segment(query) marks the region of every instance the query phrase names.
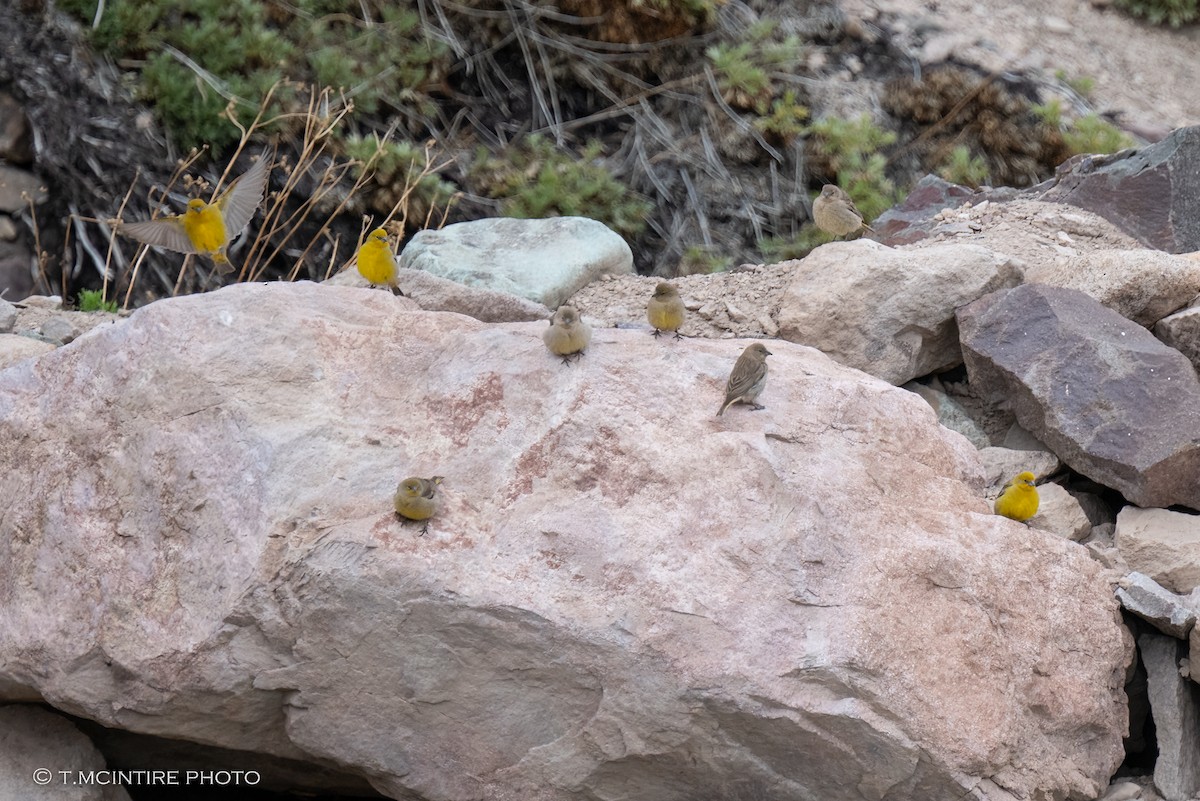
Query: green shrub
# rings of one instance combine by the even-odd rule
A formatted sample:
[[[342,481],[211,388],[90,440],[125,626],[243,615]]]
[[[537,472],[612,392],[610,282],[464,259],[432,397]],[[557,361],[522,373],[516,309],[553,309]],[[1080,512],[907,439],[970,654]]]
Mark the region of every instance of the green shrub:
[[[1034,106],[1033,110],[1047,125],[1062,131],[1063,140],[1072,155],[1085,153],[1094,154],[1108,154],[1134,145],[1133,139],[1094,113],[1090,113],[1067,124],[1063,121],[1063,111],[1061,102],[1056,97],[1044,104]]]
[[[298,98],[289,85],[308,83],[346,89],[360,109],[373,113],[383,101],[414,110],[417,116],[432,110],[424,90],[439,79],[446,66],[446,47],[425,37],[418,14],[385,0],[298,0],[284,8],[266,0],[123,0],[109,3],[92,35],[95,45],[116,58],[144,60],[141,96],[154,103],[174,141],[186,148],[208,142],[216,151],[237,140],[239,131],[220,117],[233,99],[233,112],[241,124],[247,125],[272,87],[283,82],[284,90],[276,90],[265,116],[298,110]],[[98,0],[62,0],[63,9],[90,23]]]
[[[678,268],[678,275],[709,274],[726,271],[733,265],[733,258],[715,252],[712,248],[701,245],[693,245],[686,248],[681,258]]]
[[[1074,121],[1070,127],[1063,134],[1064,141],[1073,153],[1084,153],[1103,154],[1112,153],[1133,146],[1133,139],[1093,112]]]
[[[886,175],[887,160],[878,150],[895,143],[896,135],[875,125],[866,114],[855,120],[827,117],[813,123],[809,128],[808,152],[816,175],[835,176],[835,182],[845,190],[868,222],[898,201],[901,197],[893,183]]]
[[[760,130],[775,137],[786,144],[805,132],[805,123],[809,116],[809,108],[798,102],[796,91],[788,89],[784,92],[783,96],[772,101],[769,113],[754,120],[754,125]]]
[[[557,149],[551,141],[535,135],[508,149],[503,159],[480,152],[470,172],[472,180],[487,196],[500,200],[500,211],[503,215],[524,218],[537,218],[553,216],[583,216],[601,221],[623,236],[631,239],[644,230],[651,207],[649,201],[620,182],[600,163],[601,145],[597,142],[587,143],[578,159]]]
[[[111,313],[115,313],[119,310],[116,301],[105,301],[102,291],[84,289],[79,291],[78,302],[78,310],[82,312],[90,312],[103,311]]]
[[[938,171],[938,175],[944,179],[953,183],[977,188],[988,181],[988,167],[986,161],[980,156],[973,156],[968,148],[964,144],[954,148],[943,165]]]
[[[384,216],[399,210],[403,219],[419,227],[440,209],[447,208],[457,191],[456,187],[438,174],[439,165],[433,163],[428,149],[410,142],[389,141],[380,143],[373,139],[351,138],[344,145],[346,154],[362,164],[356,173],[360,178],[365,171],[372,174],[362,192],[368,211]]]
[[[1173,27],[1178,27],[1196,20],[1200,13],[1198,9],[1198,0],[1116,0],[1114,5],[1133,15],[1144,18],[1151,23],[1160,25],[1165,23]]]

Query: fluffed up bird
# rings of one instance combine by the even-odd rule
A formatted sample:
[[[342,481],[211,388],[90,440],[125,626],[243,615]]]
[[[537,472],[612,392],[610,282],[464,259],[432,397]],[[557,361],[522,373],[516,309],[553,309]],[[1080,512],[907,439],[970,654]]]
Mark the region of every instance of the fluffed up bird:
[[[190,199],[185,214],[146,221],[119,225],[119,231],[146,244],[182,253],[195,253],[211,258],[220,274],[229,273],[233,268],[226,254],[227,247],[247,226],[264,198],[272,159],[264,153],[253,166],[235,180],[216,201],[210,204],[199,198]]]
[[[581,319],[577,311],[572,306],[562,305],[550,319],[550,327],[543,332],[543,339],[547,347],[554,355],[562,357],[563,364],[569,364],[571,356],[581,357],[590,343],[592,332],[591,327]]]
[[[1004,490],[994,503],[994,513],[1020,522],[1024,522],[1036,515],[1039,507],[1039,497],[1038,492],[1034,484],[1035,476],[1032,472],[1026,471],[1019,474],[1005,485]]]
[[[654,330],[653,335],[657,338],[662,331],[674,332],[676,340],[682,338],[679,329],[683,323],[685,315],[685,307],[675,286],[665,281],[657,284],[655,291],[647,305],[647,319]]]
[[[768,371],[766,357],[773,354],[761,343],[757,342],[747,346],[737,360],[727,382],[725,399],[716,416],[720,416],[732,405],[739,402],[749,404],[756,410],[765,408],[755,401],[765,386]]]
[[[356,255],[357,270],[372,286],[387,285],[394,294],[400,294],[397,284],[397,270],[394,253],[389,241],[387,232],[382,228],[377,228],[370,233]]]
[[[438,512],[441,500],[438,494],[438,488],[444,480],[442,476],[435,476],[429,479],[410,477],[401,481],[394,495],[394,506],[396,515],[404,520],[423,522],[420,534],[425,534],[428,530],[428,520]]]
[[[813,218],[818,228],[836,237],[843,237],[856,232],[864,228],[873,231],[864,221],[863,217],[848,194],[838,186],[827,183],[812,204]]]

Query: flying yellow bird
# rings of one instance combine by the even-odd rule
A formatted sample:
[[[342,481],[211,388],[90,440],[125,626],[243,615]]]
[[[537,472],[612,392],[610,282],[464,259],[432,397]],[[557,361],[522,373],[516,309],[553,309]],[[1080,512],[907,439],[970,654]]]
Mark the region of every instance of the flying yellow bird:
[[[1037,490],[1034,484],[1035,476],[1032,472],[1026,471],[1019,474],[1005,485],[1004,492],[994,501],[994,510],[996,514],[1021,522],[1026,521],[1036,515],[1039,507],[1039,498]]]
[[[215,202],[210,204],[198,198],[190,199],[185,214],[146,221],[119,225],[119,231],[144,243],[182,253],[196,253],[211,258],[220,274],[230,273],[233,268],[226,254],[227,247],[246,227],[255,214],[265,195],[271,160],[264,153],[251,168],[233,182]]]
[[[394,506],[396,515],[403,520],[410,520],[424,523],[420,533],[425,534],[428,529],[428,520],[436,514],[440,507],[440,500],[437,487],[445,480],[440,475],[428,479],[413,477],[406,478],[399,485],[394,496]]]
[[[373,286],[386,285],[395,293],[399,292],[396,281],[397,271],[394,253],[389,243],[387,232],[382,228],[377,228],[369,234],[366,240],[359,249],[356,258],[358,272]]]

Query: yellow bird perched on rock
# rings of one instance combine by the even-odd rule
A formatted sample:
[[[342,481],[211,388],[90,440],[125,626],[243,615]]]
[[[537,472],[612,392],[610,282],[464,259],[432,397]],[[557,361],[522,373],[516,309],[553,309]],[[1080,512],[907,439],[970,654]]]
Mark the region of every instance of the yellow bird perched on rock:
[[[685,307],[675,286],[665,281],[657,284],[655,291],[647,305],[647,317],[650,324],[654,329],[653,335],[657,338],[662,331],[674,332],[676,340],[682,338],[679,329],[683,323],[685,315]]]
[[[544,331],[543,336],[544,343],[553,354],[561,357],[564,365],[568,364],[571,356],[581,357],[590,342],[592,331],[590,326],[581,319],[577,311],[571,306],[563,305],[551,316],[549,328]]]
[[[864,221],[862,214],[858,211],[848,193],[834,184],[826,184],[812,205],[813,219],[819,229],[836,237],[843,237],[859,231],[864,228],[873,231]]]
[[[444,480],[440,475],[428,479],[413,477],[405,478],[399,485],[394,496],[394,506],[396,515],[404,520],[408,520],[425,523],[419,533],[424,534],[428,531],[428,521],[439,511],[441,498],[438,494],[438,488]]]
[[[226,254],[227,247],[247,226],[264,198],[272,159],[264,153],[253,166],[233,182],[215,202],[210,204],[199,198],[190,199],[185,214],[146,221],[119,225],[119,231],[146,244],[182,253],[196,253],[211,258],[220,274],[231,272],[233,268]]]
[[[397,270],[394,253],[389,241],[387,232],[382,228],[377,228],[370,233],[358,252],[356,258],[357,268],[360,274],[374,287],[378,285],[387,285],[395,294],[399,293],[397,282]]]
[[[728,379],[725,399],[716,416],[721,416],[728,407],[739,402],[749,404],[756,410],[765,408],[755,401],[765,386],[768,371],[766,357],[773,354],[761,343],[756,342],[747,347],[739,357]]]
[[[1021,522],[1026,521],[1036,515],[1039,507],[1039,497],[1035,484],[1035,476],[1032,472],[1026,471],[1019,474],[1005,485],[1004,490],[994,503],[994,510],[996,514]]]

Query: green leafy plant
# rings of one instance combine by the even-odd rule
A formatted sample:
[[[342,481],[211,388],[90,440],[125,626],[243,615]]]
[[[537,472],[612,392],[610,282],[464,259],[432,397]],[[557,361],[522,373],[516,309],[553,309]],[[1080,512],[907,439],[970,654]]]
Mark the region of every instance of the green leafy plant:
[[[944,163],[938,171],[939,176],[950,182],[976,188],[988,181],[988,165],[982,156],[972,155],[969,148],[964,145],[959,145],[953,149]]]
[[[470,173],[471,177],[489,196],[500,200],[500,210],[503,215],[526,218],[557,216],[584,216],[601,221],[623,236],[634,237],[645,228],[647,216],[651,209],[649,201],[617,180],[600,162],[602,147],[598,142],[587,143],[578,159],[557,149],[551,141],[536,135],[527,138],[507,152],[503,160],[480,151]]]
[[[1132,138],[1093,112],[1075,120],[1063,134],[1064,141],[1073,153],[1088,153],[1103,154],[1112,153],[1125,148],[1132,147],[1134,143]]]
[[[425,90],[439,80],[447,64],[447,47],[425,36],[419,16],[410,7],[377,0],[296,0],[285,9],[268,0],[123,0],[105,7],[92,36],[94,44],[112,56],[140,63],[143,77],[138,92],[154,104],[176,143],[188,147],[208,142],[217,151],[238,140],[238,129],[222,117],[230,116],[244,127],[268,95],[272,101],[266,117],[285,123],[297,116],[278,117],[281,111],[296,112],[303,93],[291,88],[305,83],[344,89],[362,110],[373,113],[385,101],[423,115],[433,109]],[[90,23],[101,0],[62,0],[63,9]]]
[[[100,291],[83,289],[79,291],[78,302],[78,310],[82,312],[93,312],[102,311],[111,313],[115,313],[119,310],[116,301],[106,301],[104,298],[104,293]]]
[[[1133,146],[1134,142],[1132,138],[1092,112],[1069,123],[1064,122],[1062,103],[1056,97],[1044,104],[1034,106],[1033,111],[1041,117],[1045,124],[1061,131],[1064,142],[1072,155],[1084,153],[1101,154],[1111,153]]]
[[[678,268],[679,275],[707,274],[726,271],[733,265],[732,257],[719,254],[709,247],[701,245],[693,245],[686,248],[681,258]]]
[[[1095,82],[1093,78],[1086,76],[1082,76],[1075,78],[1070,78],[1064,70],[1059,69],[1055,71],[1055,75],[1056,79],[1067,85],[1080,96],[1086,99],[1090,98],[1095,87]]]
[[[808,129],[808,149],[815,173],[834,176],[836,183],[849,193],[860,212],[868,222],[880,213],[895,204],[900,198],[895,186],[885,173],[887,160],[878,150],[895,143],[896,135],[875,125],[866,114],[855,120],[827,117],[813,123]]]
[[[1115,0],[1115,5],[1130,14],[1144,18],[1151,23],[1160,25],[1165,23],[1173,27],[1178,27],[1196,20],[1200,13],[1198,6],[1198,0]]]
[[[771,105],[775,92],[771,77],[771,72],[791,70],[799,64],[802,50],[800,39],[793,34],[781,39],[776,38],[776,24],[770,20],[764,20],[750,27],[742,41],[717,44],[704,51],[714,70],[722,98],[734,108],[753,111],[760,115],[766,114]],[[796,105],[793,92],[792,104]]]
[[[383,215],[401,211],[401,218],[418,227],[425,225],[434,215],[450,206],[457,193],[456,186],[440,176],[439,170],[448,164],[438,164],[429,148],[405,141],[384,141],[358,137],[347,140],[344,146],[346,154],[358,162],[358,177],[366,182],[361,194],[369,211]]]
[[[784,92],[783,96],[772,101],[769,113],[754,120],[754,125],[760,130],[775,137],[786,144],[804,133],[805,125],[810,113],[808,107],[799,103],[795,91],[789,89]]]

